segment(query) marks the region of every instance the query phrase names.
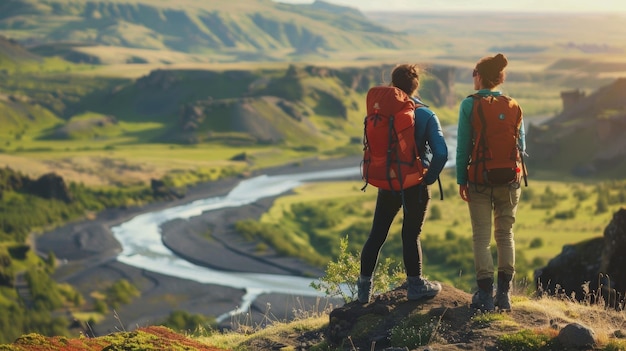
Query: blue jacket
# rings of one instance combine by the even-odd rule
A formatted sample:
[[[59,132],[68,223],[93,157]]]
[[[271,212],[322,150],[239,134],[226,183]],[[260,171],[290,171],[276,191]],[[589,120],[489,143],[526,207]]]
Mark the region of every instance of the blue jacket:
[[[430,185],[436,182],[448,159],[448,149],[445,141],[440,123],[435,113],[427,106],[416,97],[411,98],[417,103],[423,105],[415,110],[415,138],[421,159],[424,160],[425,164],[429,169],[424,179],[424,183]]]

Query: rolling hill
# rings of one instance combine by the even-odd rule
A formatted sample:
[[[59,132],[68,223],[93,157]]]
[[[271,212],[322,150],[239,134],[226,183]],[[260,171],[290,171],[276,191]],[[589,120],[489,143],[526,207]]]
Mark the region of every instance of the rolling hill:
[[[5,37],[0,35],[0,66],[5,66],[10,64],[15,65],[19,61],[41,61],[41,57],[32,53],[24,48],[18,43],[14,40]]]
[[[390,72],[393,65],[372,65],[360,67],[329,68],[320,65],[280,64],[272,68],[242,69],[157,69],[136,79],[96,77],[68,72],[23,71],[23,67],[37,61],[38,57],[16,44],[6,40],[5,57],[25,57],[12,64],[12,71],[0,85],[0,94],[4,93],[0,107],[5,112],[0,118],[10,134],[4,137],[8,139],[18,133],[30,140],[107,140],[111,143],[128,142],[128,138],[141,142],[161,142],[191,144],[211,142],[233,145],[284,145],[292,148],[322,151],[318,145],[333,148],[359,143],[362,134],[363,102],[365,93],[369,87],[382,83],[381,74]],[[455,72],[453,67],[435,66],[422,79],[421,96],[429,103],[438,106],[450,106],[454,101],[453,87]],[[42,113],[28,112],[27,109],[40,109]],[[7,151],[18,146],[8,143]],[[46,123],[36,121],[46,115]],[[70,70],[79,69],[66,62]],[[151,129],[146,134],[137,130]]]
[[[390,72],[392,65],[377,65],[360,68],[329,68],[320,66],[286,65],[276,69],[226,70],[154,70],[149,74],[109,92],[95,92],[72,107],[78,111],[92,111],[105,115],[114,116],[117,120],[131,123],[154,122],[162,123],[161,134],[151,141],[182,143],[217,142],[229,144],[280,144],[298,148],[304,147],[314,149],[319,145],[345,145],[359,140],[362,133],[363,103],[364,95],[368,88],[380,83],[380,72]],[[424,78],[423,98],[440,105],[445,104],[452,96],[450,83],[444,78],[453,75],[454,69],[449,67],[437,67],[432,69],[432,74]]]

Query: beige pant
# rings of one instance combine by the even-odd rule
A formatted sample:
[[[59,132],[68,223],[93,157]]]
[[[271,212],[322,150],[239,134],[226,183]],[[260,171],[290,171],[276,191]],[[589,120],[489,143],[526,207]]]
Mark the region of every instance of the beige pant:
[[[494,264],[490,249],[492,226],[492,216],[493,214],[494,233],[497,249],[498,270],[513,275],[515,271],[515,248],[513,226],[521,191],[520,186],[494,186],[494,187],[469,184],[468,188],[470,200],[468,204],[471,218],[473,234],[473,245],[476,276],[477,280],[494,277]]]

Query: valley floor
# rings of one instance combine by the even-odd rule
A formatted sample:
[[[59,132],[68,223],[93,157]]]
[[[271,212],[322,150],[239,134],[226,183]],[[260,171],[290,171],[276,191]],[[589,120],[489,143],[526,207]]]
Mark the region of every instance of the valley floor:
[[[141,291],[141,297],[110,312],[94,326],[88,326],[96,336],[160,323],[174,310],[183,310],[193,313],[216,317],[237,308],[245,292],[234,288],[200,283],[168,276],[128,266],[115,259],[121,248],[109,229],[139,214],[177,206],[200,199],[226,195],[242,179],[225,179],[219,181],[202,184],[190,188],[183,199],[162,203],[151,204],[141,208],[108,210],[99,214],[96,219],[71,223],[39,236],[35,242],[39,253],[54,252],[61,264],[54,276],[57,281],[66,282],[77,288],[87,298],[95,292],[104,290],[117,280],[127,279]],[[297,275],[315,278],[321,276],[321,270],[296,259],[270,254],[259,255],[252,244],[247,244],[237,235],[232,227],[235,222],[242,219],[257,219],[270,208],[275,198],[266,198],[250,205],[207,212],[187,220],[175,220],[164,224],[161,229],[164,244],[178,255],[196,264],[225,271]],[[244,322],[255,325],[267,317],[269,305],[274,319],[287,319],[297,310],[320,305],[319,298],[307,297],[303,298],[283,296],[278,294],[266,294],[260,296],[251,307],[250,315],[244,316],[250,321],[230,320],[222,322],[221,327],[228,328],[233,324]],[[353,165],[358,168],[360,157],[346,159],[321,160],[309,159],[296,163],[255,172],[251,176],[262,174],[272,175],[309,172],[340,168]],[[338,301],[321,301],[322,305],[333,302]],[[211,238],[205,237],[210,228]]]

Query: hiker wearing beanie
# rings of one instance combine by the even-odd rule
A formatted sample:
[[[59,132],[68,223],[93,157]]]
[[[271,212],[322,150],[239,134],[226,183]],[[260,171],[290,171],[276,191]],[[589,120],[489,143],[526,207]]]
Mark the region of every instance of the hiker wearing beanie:
[[[414,120],[414,127],[411,146],[420,155],[416,162],[421,162],[428,170],[417,184],[391,190],[385,189],[385,182],[379,186],[373,220],[369,236],[362,249],[361,256],[360,276],[357,281],[358,299],[359,303],[367,303],[371,300],[372,286],[372,278],[380,251],[387,237],[391,225],[400,208],[404,209],[401,234],[403,251],[403,261],[407,277],[407,299],[412,300],[435,297],[441,289],[440,283],[425,279],[422,275],[422,252],[419,238],[431,196],[429,186],[437,181],[447,161],[448,151],[439,120],[435,113],[416,97],[419,84],[419,71],[417,65],[403,64],[394,67],[391,86],[401,90],[391,89],[382,89],[394,91],[393,95],[405,97],[410,109],[410,118]],[[381,118],[378,112],[370,117]],[[431,158],[426,157],[426,151],[430,150]],[[369,144],[373,144],[376,140],[369,140]],[[388,132],[384,132],[385,138],[388,138]],[[384,145],[389,145],[386,139]],[[389,168],[384,173],[389,174]],[[396,121],[400,116],[395,116]]]
[[[460,197],[468,203],[473,233],[473,247],[476,279],[478,288],[472,299],[472,307],[485,311],[493,311],[497,307],[501,310],[511,310],[510,291],[515,270],[515,249],[513,227],[521,191],[520,180],[526,172],[523,162],[525,145],[522,109],[514,99],[504,95],[497,89],[505,81],[505,70],[509,60],[502,54],[485,57],[478,61],[473,72],[473,81],[476,92],[463,100],[460,105],[458,127],[456,161],[456,173]],[[490,249],[492,226],[497,249],[497,288],[494,301],[493,291],[494,277],[494,264]]]

